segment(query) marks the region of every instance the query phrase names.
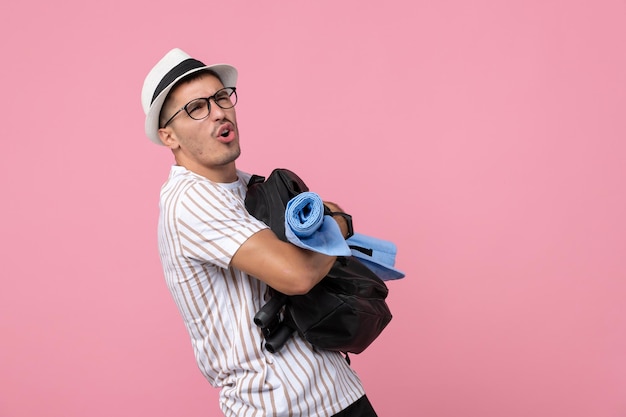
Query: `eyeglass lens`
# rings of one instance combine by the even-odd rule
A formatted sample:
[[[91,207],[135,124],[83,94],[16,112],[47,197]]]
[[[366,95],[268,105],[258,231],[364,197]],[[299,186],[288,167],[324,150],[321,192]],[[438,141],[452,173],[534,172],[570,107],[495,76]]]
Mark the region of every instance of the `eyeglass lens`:
[[[186,112],[192,119],[199,120],[206,118],[210,112],[210,99],[213,99],[218,106],[223,109],[228,109],[234,107],[237,101],[237,96],[234,88],[226,87],[216,92],[213,96],[206,98],[199,98],[191,101],[184,107]]]

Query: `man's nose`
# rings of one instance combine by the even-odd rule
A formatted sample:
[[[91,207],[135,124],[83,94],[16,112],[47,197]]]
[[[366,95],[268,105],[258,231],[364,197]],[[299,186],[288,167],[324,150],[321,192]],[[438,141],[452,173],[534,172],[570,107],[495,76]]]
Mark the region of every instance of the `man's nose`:
[[[211,99],[210,118],[214,120],[220,120],[224,118],[225,116],[225,111],[218,105],[216,103],[213,99]]]

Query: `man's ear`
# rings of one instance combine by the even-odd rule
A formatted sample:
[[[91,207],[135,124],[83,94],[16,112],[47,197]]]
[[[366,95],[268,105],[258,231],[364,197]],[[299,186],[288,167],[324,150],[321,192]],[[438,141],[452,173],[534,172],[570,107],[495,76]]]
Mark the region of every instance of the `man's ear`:
[[[178,141],[177,140],[172,130],[168,128],[162,128],[158,130],[159,137],[160,139],[163,144],[171,149],[175,149],[179,147]]]

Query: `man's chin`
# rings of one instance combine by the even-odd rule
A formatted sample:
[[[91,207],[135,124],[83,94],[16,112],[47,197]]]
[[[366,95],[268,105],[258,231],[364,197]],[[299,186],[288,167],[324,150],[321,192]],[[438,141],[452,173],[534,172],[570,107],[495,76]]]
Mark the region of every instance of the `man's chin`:
[[[223,160],[221,161],[223,165],[226,165],[234,162],[238,159],[241,154],[241,150],[238,144],[235,148],[231,149],[229,153],[226,156],[225,154]]]

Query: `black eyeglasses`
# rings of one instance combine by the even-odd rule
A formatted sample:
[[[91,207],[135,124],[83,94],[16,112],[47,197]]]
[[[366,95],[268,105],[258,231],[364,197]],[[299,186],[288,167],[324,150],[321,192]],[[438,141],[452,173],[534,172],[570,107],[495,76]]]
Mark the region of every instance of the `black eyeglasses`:
[[[209,116],[211,108],[210,100],[212,99],[219,108],[226,109],[233,108],[237,102],[236,87],[226,87],[219,90],[212,96],[204,98],[198,98],[190,101],[173,114],[169,119],[162,127],[164,129],[183,109],[193,120],[202,120]]]

